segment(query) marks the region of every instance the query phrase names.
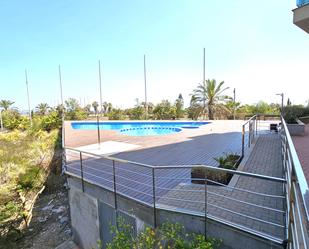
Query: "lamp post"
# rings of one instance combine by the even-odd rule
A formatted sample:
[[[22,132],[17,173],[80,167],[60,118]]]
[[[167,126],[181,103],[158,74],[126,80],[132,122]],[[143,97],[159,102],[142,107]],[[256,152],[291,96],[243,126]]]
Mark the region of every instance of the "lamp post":
[[[283,117],[283,113],[284,101],[284,93],[279,93],[275,95],[281,96],[281,114]]]

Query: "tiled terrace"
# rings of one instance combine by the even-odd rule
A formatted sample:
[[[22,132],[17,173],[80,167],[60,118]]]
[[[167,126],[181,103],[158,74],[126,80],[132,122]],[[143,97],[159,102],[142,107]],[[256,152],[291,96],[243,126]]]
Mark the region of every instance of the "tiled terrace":
[[[279,239],[283,239],[283,213],[282,184],[243,176],[236,176],[228,187],[212,185],[207,185],[207,215],[244,228],[249,229],[256,233],[267,235]],[[192,134],[188,133],[169,136],[159,139],[155,137],[146,139],[132,138],[113,134],[116,141],[128,142],[141,145],[142,147],[132,151],[115,154],[114,157],[151,165],[191,165],[198,164],[215,165],[214,157],[219,156],[226,152],[240,152],[241,122],[237,123],[232,121],[232,125],[220,123],[215,126],[208,125]],[[205,212],[205,204],[204,185],[190,184],[190,169],[179,168],[179,169],[155,169],[156,207],[194,213],[202,216]],[[282,177],[282,170],[280,138],[277,133],[260,135],[250,153],[242,165],[243,171],[277,177]],[[122,162],[115,162],[117,193],[121,194],[150,206],[153,206],[152,169]],[[83,155],[83,160],[84,179],[108,189],[113,190],[113,169],[111,160]],[[71,151],[69,155],[68,172],[80,177],[80,170],[79,155]],[[85,136],[67,139],[68,145],[82,145],[81,140],[93,142],[94,134],[88,135],[84,132]],[[111,140],[113,135],[104,138]],[[78,131],[69,131],[69,135]],[[223,132],[219,130],[220,124]]]
[[[309,182],[309,124],[307,124],[305,128],[305,135],[303,136],[293,136],[293,142],[295,146],[296,150],[302,166],[303,167],[303,171],[306,177],[308,184]]]

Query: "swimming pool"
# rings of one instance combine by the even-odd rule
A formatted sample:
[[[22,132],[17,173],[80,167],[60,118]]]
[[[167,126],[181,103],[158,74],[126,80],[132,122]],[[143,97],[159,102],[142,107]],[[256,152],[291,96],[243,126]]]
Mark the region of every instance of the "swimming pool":
[[[151,121],[131,122],[125,121],[121,122],[120,121],[116,122],[99,122],[99,130],[115,130],[123,134],[133,136],[141,136],[162,135],[171,134],[179,132],[185,129],[196,129],[203,125],[210,123],[208,122],[196,122],[192,121],[176,122],[171,121],[159,122]],[[73,129],[94,130],[98,129],[98,125],[97,122],[72,122],[71,125]]]

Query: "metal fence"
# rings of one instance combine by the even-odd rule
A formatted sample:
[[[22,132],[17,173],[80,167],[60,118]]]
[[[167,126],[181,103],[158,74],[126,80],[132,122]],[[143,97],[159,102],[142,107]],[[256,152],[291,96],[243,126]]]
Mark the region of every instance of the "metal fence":
[[[117,211],[117,196],[123,196],[153,208],[153,225],[157,226],[157,210],[168,210],[205,217],[205,235],[207,235],[206,222],[208,218],[219,220],[230,225],[254,234],[266,237],[278,243],[282,243],[285,226],[284,222],[285,216],[283,205],[285,198],[282,191],[282,186],[285,182],[285,179],[244,172],[225,169],[203,165],[152,166],[110,157],[99,156],[67,147],[66,152],[68,160],[66,166],[66,173],[80,178],[83,192],[85,189],[85,181],[102,187],[114,193],[114,206]],[[223,184],[213,179],[214,175],[224,176],[229,174],[238,179],[237,184]],[[206,173],[203,177],[192,177],[191,174],[194,169],[204,169]],[[191,184],[197,181],[201,184]]]
[[[279,129],[279,124],[281,120],[279,115],[271,114],[257,114],[247,119],[249,120],[246,120],[242,127],[242,141],[241,158],[243,158],[245,154],[246,149],[250,148],[254,142],[255,142],[258,135],[263,134],[267,134],[271,132],[270,126],[275,125],[274,130],[272,131],[276,132],[279,131],[275,129],[275,128]]]
[[[286,182],[284,190],[286,195],[286,213],[287,211],[286,220],[286,238],[288,248],[303,248],[307,249],[309,241],[308,237],[309,225],[309,190],[308,185],[306,180],[292,140],[285,121],[282,117],[282,129],[281,133],[282,147],[282,154],[284,170],[284,174],[286,178]]]

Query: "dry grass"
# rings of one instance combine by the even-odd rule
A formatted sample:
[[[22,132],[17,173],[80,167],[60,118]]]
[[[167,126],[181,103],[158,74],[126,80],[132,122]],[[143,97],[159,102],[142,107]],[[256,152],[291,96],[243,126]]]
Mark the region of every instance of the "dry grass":
[[[15,131],[0,134],[0,231],[3,236],[3,230],[7,231],[10,222],[18,220],[24,220],[27,216],[27,202],[43,185],[49,173],[50,166],[58,141],[58,131],[56,130],[49,133],[41,131],[34,133]]]

